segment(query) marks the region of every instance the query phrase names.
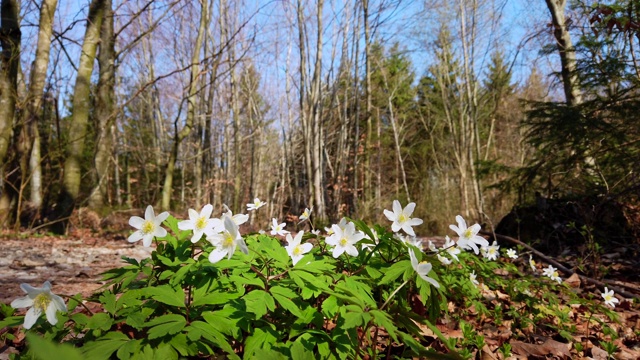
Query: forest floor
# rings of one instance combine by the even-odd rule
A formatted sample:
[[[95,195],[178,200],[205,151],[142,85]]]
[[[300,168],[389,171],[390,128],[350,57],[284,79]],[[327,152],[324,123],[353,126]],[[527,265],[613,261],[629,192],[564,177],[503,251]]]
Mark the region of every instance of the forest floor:
[[[126,241],[127,231],[118,231],[108,234],[85,228],[73,231],[67,236],[62,237],[36,234],[18,236],[14,233],[0,232],[0,303],[8,304],[14,299],[24,295],[19,284],[24,283],[39,287],[47,280],[51,282],[54,293],[68,295],[81,294],[86,297],[92,294],[102,286],[101,272],[123,265],[122,256],[140,259],[149,257],[154,248],[145,248],[138,243],[131,244]],[[548,328],[541,326],[535,331],[522,331],[527,333],[527,341],[522,341],[522,332],[514,334],[506,322],[496,326],[491,318],[480,316],[468,320],[485,339],[485,349],[477,353],[477,359],[504,359],[498,349],[504,342],[512,344],[512,359],[607,359],[607,353],[597,344],[607,338],[601,324],[605,324],[619,335],[612,341],[619,349],[614,359],[640,359],[640,274],[640,259],[625,256],[628,249],[622,249],[621,253],[616,251],[602,255],[602,264],[607,271],[607,283],[623,288],[630,294],[635,295],[635,300],[618,297],[621,301],[613,311],[619,316],[614,322],[603,314],[594,314],[602,323],[594,325],[593,319],[586,319],[584,307],[569,303],[568,297],[559,296],[571,310],[571,318],[575,323],[574,340],[584,345],[585,350],[580,352]],[[581,296],[601,299],[601,290],[575,277],[565,279],[565,284]],[[443,323],[436,326],[448,337],[462,337],[461,331],[450,324]],[[568,265],[575,265],[577,258],[575,254],[567,253],[556,260]],[[5,359],[12,351],[11,346],[0,346],[0,359]],[[486,296],[495,296],[497,302],[504,302],[499,292],[489,292]],[[436,337],[426,329],[425,337]],[[432,238],[436,243],[443,239]],[[523,259],[521,266],[528,266]]]

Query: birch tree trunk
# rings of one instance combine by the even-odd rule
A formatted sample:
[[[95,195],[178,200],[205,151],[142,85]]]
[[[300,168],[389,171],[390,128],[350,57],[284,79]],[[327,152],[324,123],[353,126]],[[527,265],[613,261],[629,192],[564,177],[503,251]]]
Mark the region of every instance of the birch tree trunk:
[[[40,209],[42,205],[42,181],[41,158],[41,145],[38,127],[40,122],[42,121],[43,93],[48,67],[51,42],[53,19],[57,4],[57,0],[44,0],[41,5],[38,38],[35,60],[33,65],[27,102],[27,110],[24,114],[28,117],[24,125],[28,127],[29,137],[32,141],[29,164],[30,172],[30,183],[31,187],[30,198],[31,205],[36,209]]]
[[[9,219],[11,209],[12,195],[17,192],[6,183],[5,174],[5,162],[12,138],[12,129],[14,125],[15,109],[18,90],[17,82],[18,76],[21,35],[19,25],[19,4],[17,0],[3,0],[0,4],[0,43],[2,50],[0,57],[0,178],[2,182],[3,190],[0,196],[0,226],[4,225]]]
[[[576,72],[576,58],[575,51],[573,47],[571,37],[567,27],[567,22],[565,16],[565,12],[566,0],[545,0],[551,15],[554,28],[554,35],[556,39],[561,62],[561,71],[565,96],[567,104],[571,106],[579,105],[582,101],[582,97]]]
[[[100,31],[104,15],[104,0],[92,0],[89,11],[84,39],[81,52],[72,103],[73,107],[70,123],[67,131],[68,139],[67,153],[64,166],[63,185],[58,201],[55,218],[62,220],[54,226],[54,231],[61,233],[66,230],[66,220],[71,214],[79,195],[81,180],[81,161],[84,148],[90,109],[90,93],[91,77],[98,45],[100,40]]]
[[[161,207],[162,210],[170,210],[170,205],[174,170],[177,159],[180,144],[191,132],[194,126],[194,122],[196,106],[196,97],[198,89],[199,63],[201,49],[206,28],[208,8],[207,0],[201,0],[201,11],[200,22],[191,60],[191,75],[188,89],[187,104],[187,111],[185,123],[182,129],[179,132],[177,125],[178,119],[176,119],[174,141],[168,162],[165,174],[165,178],[162,192]]]
[[[100,210],[104,205],[105,198],[107,191],[110,159],[112,150],[112,125],[115,119],[114,106],[115,64],[115,52],[114,19],[112,8],[112,0],[104,0],[104,19],[102,25],[100,51],[98,55],[99,71],[99,77],[95,109],[96,125],[96,149],[94,157],[95,177],[96,182],[89,198],[89,207]]]

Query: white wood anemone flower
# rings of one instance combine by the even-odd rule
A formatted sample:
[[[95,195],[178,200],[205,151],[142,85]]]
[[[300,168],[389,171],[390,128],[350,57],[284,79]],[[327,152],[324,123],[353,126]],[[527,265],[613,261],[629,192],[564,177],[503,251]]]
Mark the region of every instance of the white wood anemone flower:
[[[149,247],[151,244],[154,237],[162,238],[167,235],[167,231],[160,226],[169,216],[169,212],[163,212],[156,216],[152,206],[150,204],[146,209],[144,219],[137,216],[132,216],[129,221],[129,224],[137,230],[128,237],[128,242],[136,242],[142,239],[144,247]]]
[[[299,217],[300,222],[302,222],[309,219],[312,211],[312,209],[307,208],[306,207],[304,211]]]
[[[410,218],[415,208],[416,204],[412,202],[410,203],[403,209],[399,201],[394,199],[392,207],[393,212],[385,209],[383,212],[389,221],[392,221],[392,231],[397,232],[402,229],[407,235],[416,236],[412,226],[416,226],[422,224],[424,220],[417,218]]]
[[[562,280],[556,268],[551,265],[547,266],[549,267],[543,269],[543,275],[548,277],[552,280],[559,282],[557,283],[562,283]]]
[[[249,220],[249,216],[246,214],[236,214],[234,215],[230,208],[225,204],[223,204],[223,205],[227,212],[222,215],[224,215],[228,216],[239,226],[245,223]]]
[[[266,205],[266,202],[261,201],[258,197],[254,198],[254,202],[252,203],[248,203],[247,206],[247,210],[250,211],[256,210]]]
[[[42,288],[33,287],[23,282],[19,287],[28,295],[14,300],[10,305],[14,308],[29,308],[24,319],[24,328],[29,329],[34,325],[44,311],[47,321],[54,326],[58,321],[56,315],[57,311],[67,312],[67,308],[63,300],[60,296],[56,295],[51,292],[51,284],[46,280]]]
[[[432,264],[426,261],[418,262],[417,258],[413,250],[414,249],[409,249],[410,260],[413,268],[420,277],[424,280],[428,282],[437,288],[440,287],[439,283],[434,279],[428,276],[429,272],[431,272],[432,268]]]
[[[358,256],[358,251],[355,245],[366,236],[362,231],[356,231],[354,222],[350,222],[342,229],[339,224],[333,224],[332,226],[333,234],[326,238],[325,242],[333,247],[332,257],[337,258],[345,252],[352,256]]]
[[[481,228],[480,224],[475,224],[471,227],[467,227],[466,221],[460,215],[456,215],[456,220],[458,225],[449,225],[450,229],[457,233],[459,239],[457,243],[460,248],[464,249],[473,250],[477,256],[479,254],[479,250],[478,245],[488,247],[489,245],[488,241],[481,236],[477,235]]]
[[[212,235],[220,232],[224,230],[224,226],[221,220],[217,218],[210,218],[213,211],[213,206],[210,204],[206,204],[202,209],[200,213],[193,209],[188,209],[189,220],[180,221],[178,224],[178,228],[183,231],[192,230],[193,234],[191,240],[192,243],[196,243],[201,239],[203,235]]]
[[[247,246],[240,234],[238,226],[231,217],[224,215],[223,220],[225,230],[223,232],[206,237],[216,248],[209,254],[209,261],[212,263],[216,263],[226,256],[229,260],[233,255],[237,246],[245,254],[249,253]]]
[[[294,266],[296,265],[296,263],[304,257],[304,254],[308,253],[313,247],[312,243],[307,243],[301,244],[302,239],[304,231],[299,231],[295,238],[290,235],[292,234],[286,234],[286,238],[288,245],[284,247],[291,258]]]
[[[290,232],[286,230],[285,229],[286,223],[278,223],[278,221],[276,218],[272,218],[272,223],[271,230],[270,234],[275,236],[276,235],[284,236]]]
[[[603,293],[601,293],[602,298],[605,300],[605,304],[613,308],[615,307],[615,303],[619,303],[619,300],[614,296],[614,292],[613,290],[609,290],[606,286]]]

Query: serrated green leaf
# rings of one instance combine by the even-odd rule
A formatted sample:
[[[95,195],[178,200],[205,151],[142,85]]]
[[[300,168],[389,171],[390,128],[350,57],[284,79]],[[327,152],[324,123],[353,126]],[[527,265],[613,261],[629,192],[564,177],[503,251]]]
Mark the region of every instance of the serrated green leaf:
[[[176,274],[171,278],[170,283],[172,286],[176,286],[180,284],[182,281],[189,273],[194,264],[195,263],[190,263],[183,266],[180,269],[174,273]]]
[[[125,334],[118,332],[110,332],[94,341],[85,343],[82,348],[83,358],[95,360],[109,359],[113,353],[130,340]]]
[[[292,314],[299,318],[303,318],[305,316],[304,315],[295,303],[290,299],[286,297],[279,294],[272,294],[277,303]]]
[[[0,321],[0,329],[4,328],[5,327],[16,327],[23,324],[24,322],[24,316],[12,316],[4,319]]]
[[[403,260],[393,264],[393,265],[386,269],[384,277],[379,281],[379,285],[384,285],[394,281],[407,270],[407,267],[411,267],[411,263],[407,260]]]
[[[264,290],[265,286],[265,285],[263,280],[256,277],[251,277],[243,275],[244,276],[231,275],[233,276],[229,276],[229,280],[236,283],[237,285],[235,286],[240,287],[246,285],[251,285],[256,286]]]
[[[210,325],[223,334],[230,335],[235,335],[237,328],[235,322],[223,313],[223,311],[216,311],[212,312],[206,312],[201,315],[206,321]]]
[[[323,302],[321,308],[322,306],[322,311],[324,316],[327,318],[333,318],[338,311],[341,304],[339,304],[338,299],[337,297],[333,296],[328,296]]]
[[[116,296],[112,293],[110,291],[106,291],[99,297],[99,301],[103,304],[104,309],[109,313],[113,315],[115,315],[116,309]]]
[[[137,339],[135,340],[131,340],[126,343],[117,350],[116,355],[118,359],[125,360],[134,358],[136,354],[141,353],[141,340]]]
[[[198,331],[200,335],[207,340],[227,353],[230,358],[235,359],[241,359],[235,353],[233,349],[227,341],[223,334],[221,333],[209,324],[201,321],[194,321],[186,328],[187,332]]]
[[[150,287],[145,290],[147,295],[152,297],[155,300],[168,305],[179,307],[185,307],[185,294],[182,288],[174,289],[168,285],[163,285],[156,287]]]
[[[255,314],[257,320],[258,319],[262,318],[267,312],[269,310],[273,311],[275,308],[275,303],[273,298],[270,294],[265,291],[261,290],[253,290],[241,298],[245,303],[247,312]]]
[[[205,295],[204,296],[194,297],[194,301],[192,302],[192,306],[211,305],[225,304],[233,300],[238,298],[243,295],[242,293],[221,291],[220,292],[216,291]]]
[[[153,319],[146,324],[146,327],[151,327],[148,331],[148,338],[153,339],[161,337],[167,335],[175,334],[183,330],[186,324],[186,320],[183,315],[173,314],[166,314]]]
[[[177,360],[178,358],[178,354],[176,351],[170,344],[166,343],[160,343],[154,352],[154,356],[156,359]]]
[[[397,328],[391,319],[389,314],[383,311],[377,310],[372,310],[369,312],[373,317],[373,323],[384,328],[394,341],[399,342],[396,334]]]
[[[169,343],[171,344],[176,351],[178,351],[181,356],[188,356],[197,354],[197,350],[189,345],[189,341],[187,335],[183,333],[181,333],[172,337]]]
[[[93,330],[98,329],[106,331],[110,329],[113,324],[113,320],[109,314],[105,313],[96,313],[88,320],[87,324],[87,328]]]
[[[253,359],[256,351],[259,349],[271,349],[272,345],[277,341],[277,332],[270,328],[264,327],[266,328],[255,328],[253,333],[246,339],[245,344],[245,349],[243,359]]]
[[[36,359],[43,360],[51,359],[51,355],[54,354],[57,358],[72,360],[83,360],[82,352],[67,344],[58,344],[45,339],[35,334],[27,331],[26,336],[28,346],[31,352]]]

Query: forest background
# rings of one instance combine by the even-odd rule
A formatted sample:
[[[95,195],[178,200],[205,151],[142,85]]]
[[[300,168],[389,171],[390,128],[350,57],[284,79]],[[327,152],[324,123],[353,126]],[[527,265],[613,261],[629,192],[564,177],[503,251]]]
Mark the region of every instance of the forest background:
[[[268,211],[253,214],[252,223],[262,227],[274,217],[294,223],[305,208],[312,208],[317,226],[351,215],[373,222],[382,222],[382,212],[395,199],[417,203],[415,216],[425,220],[418,233],[442,234],[456,213],[493,227],[513,206],[541,199],[587,197],[630,203],[637,202],[640,171],[638,109],[640,4],[637,0],[587,1],[457,0],[453,1],[333,0],[233,1],[229,0],[43,1],[1,0],[0,44],[2,51],[0,74],[0,225],[11,228],[44,228],[63,233],[74,209],[89,208],[101,215],[150,204],[178,213],[210,203],[221,212],[224,204],[239,213],[256,197],[268,201]]]

